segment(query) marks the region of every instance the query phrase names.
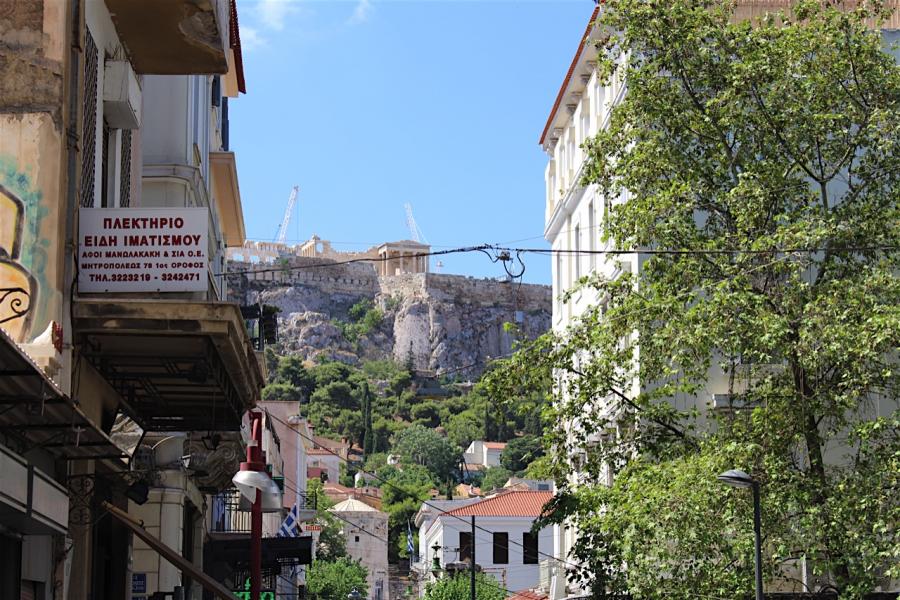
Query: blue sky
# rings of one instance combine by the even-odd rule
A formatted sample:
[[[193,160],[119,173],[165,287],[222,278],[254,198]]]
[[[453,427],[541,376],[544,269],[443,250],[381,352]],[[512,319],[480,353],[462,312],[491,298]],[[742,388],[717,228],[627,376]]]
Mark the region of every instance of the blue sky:
[[[537,142],[560,84],[593,9],[592,0],[455,2],[382,0],[324,1],[278,0],[238,0],[247,94],[230,103],[232,149],[236,151],[248,239],[273,239],[293,185],[300,185],[299,206],[289,229],[288,240],[303,240],[315,233],[342,250],[361,249],[385,241],[409,238],[403,204],[411,202],[417,223],[435,249],[484,243],[547,247],[543,240],[545,156]],[[503,276],[502,268],[478,253],[443,257],[443,272],[488,277]],[[524,280],[530,283],[550,283],[550,261],[546,256],[528,255]]]

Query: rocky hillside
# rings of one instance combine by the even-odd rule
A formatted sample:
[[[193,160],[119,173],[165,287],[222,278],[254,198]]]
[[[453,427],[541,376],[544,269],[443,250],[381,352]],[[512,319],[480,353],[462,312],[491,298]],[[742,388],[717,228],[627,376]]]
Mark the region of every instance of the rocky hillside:
[[[283,353],[297,354],[308,359],[327,358],[355,364],[362,360],[393,359],[402,363],[411,363],[415,369],[440,374],[458,373],[462,377],[476,377],[488,359],[509,354],[515,335],[532,338],[549,329],[551,316],[551,287],[433,273],[378,277],[371,265],[361,263],[340,265],[322,259],[293,258],[281,269],[248,273],[232,280],[232,292],[242,304],[260,301],[280,307],[280,343]],[[254,265],[233,263],[230,271],[249,271]],[[520,333],[512,334],[503,327],[507,322],[517,324]]]

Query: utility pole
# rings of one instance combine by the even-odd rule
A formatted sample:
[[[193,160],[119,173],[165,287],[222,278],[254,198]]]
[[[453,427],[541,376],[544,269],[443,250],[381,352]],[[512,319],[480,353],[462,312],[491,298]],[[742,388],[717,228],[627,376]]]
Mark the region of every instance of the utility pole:
[[[470,559],[470,600],[476,600],[476,575],[475,564],[476,556],[475,551],[476,547],[475,538],[476,533],[475,522],[475,516],[474,513],[471,517],[471,533],[470,542],[471,546]]]

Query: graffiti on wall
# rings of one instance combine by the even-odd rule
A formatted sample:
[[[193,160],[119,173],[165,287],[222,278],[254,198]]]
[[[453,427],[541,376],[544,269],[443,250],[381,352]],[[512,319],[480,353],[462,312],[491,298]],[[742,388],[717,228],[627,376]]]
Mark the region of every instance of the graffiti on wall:
[[[48,283],[43,279],[47,264],[50,241],[40,235],[41,222],[47,213],[47,208],[41,204],[42,194],[33,189],[28,175],[17,170],[14,161],[0,155],[0,326],[17,341],[24,341],[29,334],[36,319],[44,320],[39,289]]]

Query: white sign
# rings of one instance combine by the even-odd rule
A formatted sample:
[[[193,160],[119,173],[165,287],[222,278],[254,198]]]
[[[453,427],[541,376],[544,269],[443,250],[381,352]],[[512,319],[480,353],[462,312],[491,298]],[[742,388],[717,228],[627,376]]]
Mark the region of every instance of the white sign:
[[[208,208],[103,209],[81,208],[79,215],[78,285],[79,292],[177,292],[206,291],[208,287],[207,265],[208,233]]]

